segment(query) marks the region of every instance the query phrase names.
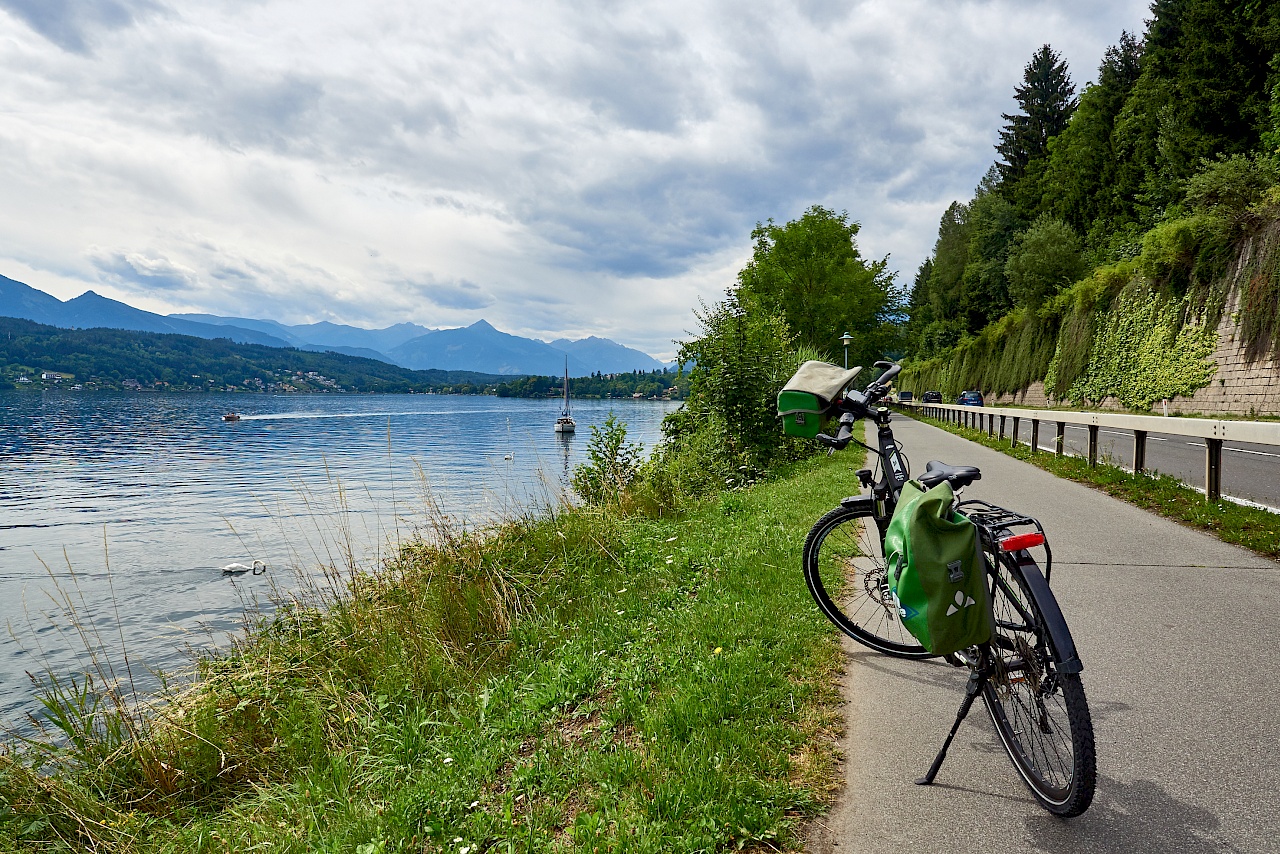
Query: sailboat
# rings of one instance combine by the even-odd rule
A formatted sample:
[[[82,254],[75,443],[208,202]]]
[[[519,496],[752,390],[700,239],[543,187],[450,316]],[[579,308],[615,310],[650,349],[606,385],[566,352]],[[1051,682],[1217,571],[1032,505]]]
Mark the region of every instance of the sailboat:
[[[569,399],[569,382],[567,360],[566,356],[563,388],[564,398],[562,413],[555,423],[554,428],[555,432],[560,433],[574,433],[576,430],[576,423],[571,414]]]

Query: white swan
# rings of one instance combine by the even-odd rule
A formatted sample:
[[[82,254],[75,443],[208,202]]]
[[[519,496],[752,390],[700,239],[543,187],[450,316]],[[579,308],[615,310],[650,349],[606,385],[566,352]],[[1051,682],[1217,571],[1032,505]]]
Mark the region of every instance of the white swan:
[[[267,569],[267,564],[260,560],[255,559],[251,567],[238,562],[229,564],[222,567],[222,571],[223,575],[232,576],[238,576],[251,571],[254,576],[264,574]]]

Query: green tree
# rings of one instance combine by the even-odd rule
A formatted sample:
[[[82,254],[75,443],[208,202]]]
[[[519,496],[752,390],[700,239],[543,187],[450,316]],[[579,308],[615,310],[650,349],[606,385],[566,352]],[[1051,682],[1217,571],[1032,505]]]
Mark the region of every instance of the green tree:
[[[759,311],[749,311],[732,295],[726,300],[696,312],[702,328],[700,337],[681,343],[678,358],[682,364],[692,363],[689,398],[678,419],[669,424],[678,434],[708,429],[721,446],[724,461],[759,468],[767,466],[786,443],[776,415],[776,394],[796,368],[794,337],[783,318]]]
[[[1009,283],[1009,291],[1014,302],[1018,307],[1036,308],[1063,288],[1084,275],[1086,268],[1081,252],[1081,240],[1067,224],[1046,215],[1041,217],[1011,245],[1005,272]]]
[[[932,354],[955,344],[967,328],[967,323],[961,316],[962,284],[969,251],[970,234],[968,205],[954,201],[941,216],[938,236],[929,265],[926,279],[922,282],[918,277],[913,293],[923,292],[912,298],[927,306],[927,312],[917,312],[918,316],[929,318],[915,333],[918,349],[913,355]]]
[[[963,320],[967,331],[975,333],[1005,313],[1011,306],[1005,272],[1009,246],[1019,232],[1021,224],[1016,210],[996,189],[998,178],[994,166],[978,187],[967,213],[968,242],[964,270],[959,286],[958,318]]]
[[[1220,155],[1247,154],[1259,148],[1263,133],[1271,128],[1271,95],[1279,76],[1271,64],[1280,48],[1280,5],[1252,0],[1156,0],[1144,42],[1141,74],[1116,124],[1121,156],[1130,168],[1125,176],[1138,182],[1135,206],[1147,227],[1181,200],[1185,181],[1198,171],[1202,162]]]
[[[908,295],[906,310],[907,316],[905,342],[908,352],[918,356],[922,351],[923,332],[935,318],[930,302],[929,285],[934,263],[930,257],[920,264]]]
[[[1021,110],[1014,114],[1002,114],[1007,123],[1000,132],[1000,143],[995,147],[1001,159],[996,164],[1000,174],[1001,190],[1025,220],[1031,220],[1040,204],[1040,182],[1049,148],[1049,142],[1066,128],[1076,106],[1075,88],[1070,78],[1066,63],[1047,43],[1039,49],[1024,68],[1024,82],[1015,88],[1015,98]]]
[[[848,352],[852,364],[873,362],[894,345],[898,329],[893,323],[901,307],[893,287],[893,274],[887,270],[887,260],[869,262],[861,257],[856,240],[860,225],[843,212],[838,214],[815,204],[798,219],[781,226],[771,221],[758,225],[752,234],[755,246],[752,259],[739,274],[734,294],[736,303],[747,313],[781,318],[800,344],[810,346],[837,361],[844,351],[837,339],[847,331],[856,339]]]
[[[1132,220],[1136,182],[1120,175],[1124,167],[1114,139],[1116,121],[1140,75],[1141,45],[1132,33],[1123,32],[1118,45],[1108,48],[1099,69],[1097,82],[1087,85],[1067,127],[1051,142],[1044,182],[1044,192],[1041,209],[1062,220],[1081,233],[1091,235],[1091,243],[1100,244],[1107,241],[1107,230],[1113,232]]]

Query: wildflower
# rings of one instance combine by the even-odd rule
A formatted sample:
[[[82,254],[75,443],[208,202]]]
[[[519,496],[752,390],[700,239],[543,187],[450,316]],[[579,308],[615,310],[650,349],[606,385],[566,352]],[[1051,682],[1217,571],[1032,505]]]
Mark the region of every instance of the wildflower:
[[[713,655],[717,655],[721,654],[723,650],[722,647],[717,646],[713,651]]]
[[[452,757],[445,757],[443,760],[443,764],[447,765],[452,764],[454,760],[453,759]]]

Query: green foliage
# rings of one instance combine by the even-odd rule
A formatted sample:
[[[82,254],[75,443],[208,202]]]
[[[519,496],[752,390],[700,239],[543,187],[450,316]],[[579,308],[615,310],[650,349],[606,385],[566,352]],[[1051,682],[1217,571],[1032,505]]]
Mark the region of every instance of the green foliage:
[[[1241,285],[1239,320],[1248,358],[1253,360],[1280,355],[1280,241],[1277,234],[1277,226],[1273,223],[1267,230],[1248,238],[1243,256],[1245,261],[1239,274]]]
[[[1268,190],[1280,183],[1280,166],[1273,157],[1265,156],[1248,157],[1236,154],[1229,157],[1220,155],[1217,159],[1205,162],[1204,167],[1187,182],[1185,201],[1193,211],[1215,215],[1228,220],[1233,229],[1239,230],[1254,219],[1256,206],[1265,199]]]
[[[694,363],[690,376],[690,391],[686,404],[663,421],[664,443],[659,456],[670,470],[662,473],[662,477],[677,477],[697,495],[719,484],[752,477],[779,462],[797,458],[812,452],[812,444],[783,435],[776,412],[776,394],[800,365],[790,329],[780,317],[746,309],[732,296],[697,313],[701,328],[699,337],[681,344],[679,356],[682,363]]]
[[[1009,251],[1005,269],[1010,295],[1015,305],[1035,310],[1045,301],[1083,275],[1085,271],[1079,238],[1067,224],[1043,215],[1025,232],[1015,240]]]
[[[1016,209],[995,188],[994,166],[978,189],[973,201],[968,207],[966,221],[969,231],[967,255],[960,284],[958,314],[965,322],[967,331],[976,332],[1009,310],[1012,304],[1005,270],[1011,245],[1019,232],[1021,225]]]
[[[1142,141],[1133,151],[1144,172],[1143,191],[1156,211],[1178,201],[1185,181],[1198,170],[1201,160],[1223,154],[1246,154],[1256,150],[1270,122],[1271,62],[1280,44],[1280,10],[1272,3],[1233,3],[1226,9],[1220,0],[1157,0],[1152,6],[1152,16],[1146,36],[1140,83],[1132,101],[1130,123]]]
[[[1121,192],[1120,159],[1114,137],[1115,123],[1140,73],[1141,46],[1131,33],[1123,32],[1118,45],[1108,49],[1099,68],[1097,82],[1086,86],[1069,124],[1050,144],[1041,209],[1064,221],[1080,233],[1090,233],[1091,243],[1106,242],[1101,235],[1091,233],[1097,222],[1106,222],[1109,231],[1129,220],[1128,203]]]
[[[571,398],[587,399],[630,398],[637,394],[645,398],[653,397],[682,400],[688,391],[688,376],[682,372],[656,369],[648,372],[637,371],[614,374],[596,373],[590,376],[571,379]],[[496,385],[494,392],[500,397],[537,398],[558,397],[563,394],[563,378],[547,376],[531,376],[511,379]]]
[[[618,501],[637,475],[643,456],[642,445],[627,442],[626,423],[618,421],[611,411],[602,426],[590,425],[592,434],[587,447],[588,462],[578,466],[573,473],[572,482],[574,490],[588,503],[598,505]]]
[[[152,709],[134,735],[103,744],[92,762],[74,760],[85,747],[50,744],[0,755],[0,845],[17,852],[333,851],[602,850],[697,852],[756,847],[798,848],[801,824],[830,801],[837,765],[839,643],[791,569],[808,523],[848,491],[850,459],[806,467],[784,481],[734,492],[731,504],[696,502],[661,520],[585,506],[499,525],[482,537],[441,526],[435,542],[410,541],[385,565],[334,579],[317,603],[303,595],[254,628],[246,639],[203,663],[198,679]]]
[[[1024,68],[1023,83],[1015,88],[1015,97],[1021,109],[1017,114],[1003,114],[1006,124],[1000,132],[1001,141],[995,148],[1002,159],[997,162],[1003,189],[1012,201],[1018,200],[1018,185],[1034,174],[1031,167],[1047,155],[1049,140],[1058,135],[1067,125],[1076,106],[1075,90],[1065,62],[1047,43],[1038,50]]]
[[[874,361],[893,346],[897,329],[890,321],[899,308],[892,288],[893,278],[885,260],[868,262],[860,256],[856,241],[859,224],[850,221],[847,213],[836,214],[815,204],[799,218],[784,225],[758,224],[751,235],[754,242],[753,257],[739,274],[734,294],[737,304],[749,313],[775,316],[783,320],[797,342],[826,354],[827,361],[836,361],[843,351],[838,339],[848,331],[855,339],[848,355],[855,365]]]
[[[969,204],[954,202],[944,214],[927,276],[917,276],[909,301],[908,352],[920,369],[963,388],[979,377],[1007,375],[1008,371],[974,368],[986,352],[1007,359],[1006,336],[1030,323],[1029,316],[988,333],[1003,283],[1012,302],[1041,316],[1045,330],[1062,334],[1051,385],[1061,393],[1074,385],[1091,353],[1096,310],[1055,304],[1054,291],[1088,275],[1089,269],[1139,258],[1142,275],[1180,304],[1182,321],[1212,327],[1222,315],[1230,266],[1242,242],[1280,212],[1280,166],[1274,160],[1280,129],[1280,4],[1210,0],[1157,0],[1141,41],[1126,32],[1102,60],[1096,82],[1086,87],[1073,114],[1068,70],[1047,44],[1031,60],[1015,93],[1022,111],[1006,118],[998,149],[999,195],[1012,207],[1011,217],[993,207],[979,214],[990,181],[984,181]],[[1241,318],[1251,356],[1270,351],[1280,336],[1275,301],[1280,296],[1268,250],[1241,256],[1251,268]],[[1036,352],[1021,363],[1047,366]]]
[[[1050,310],[1058,314],[1061,319],[1054,355],[1046,371],[1044,382],[1047,394],[1058,399],[1066,399],[1070,388],[1087,371],[1093,347],[1097,317],[1134,278],[1137,264],[1132,261],[1096,268],[1091,275],[1058,296]]]
[[[1124,290],[1109,311],[1099,318],[1087,370],[1072,384],[1067,396],[1073,401],[1097,404],[1112,397],[1128,408],[1148,408],[1158,400],[1189,395],[1210,383],[1216,367],[1209,359],[1217,343],[1216,329],[1183,323],[1186,298],[1177,300],[1139,283]]]
[[[816,205],[798,219],[780,226],[770,222],[753,230],[754,252],[726,299],[695,312],[700,325],[698,336],[680,345],[679,361],[692,366],[686,405],[664,419],[664,441],[643,470],[638,493],[650,495],[659,507],[677,493],[698,495],[751,483],[779,464],[810,456],[818,447],[812,442],[783,435],[776,411],[776,394],[805,359],[841,362],[844,354],[839,339],[846,331],[854,337],[848,353],[851,365],[879,360],[899,338],[892,322],[900,308],[884,261],[869,263],[860,258],[855,241],[858,224]]]

